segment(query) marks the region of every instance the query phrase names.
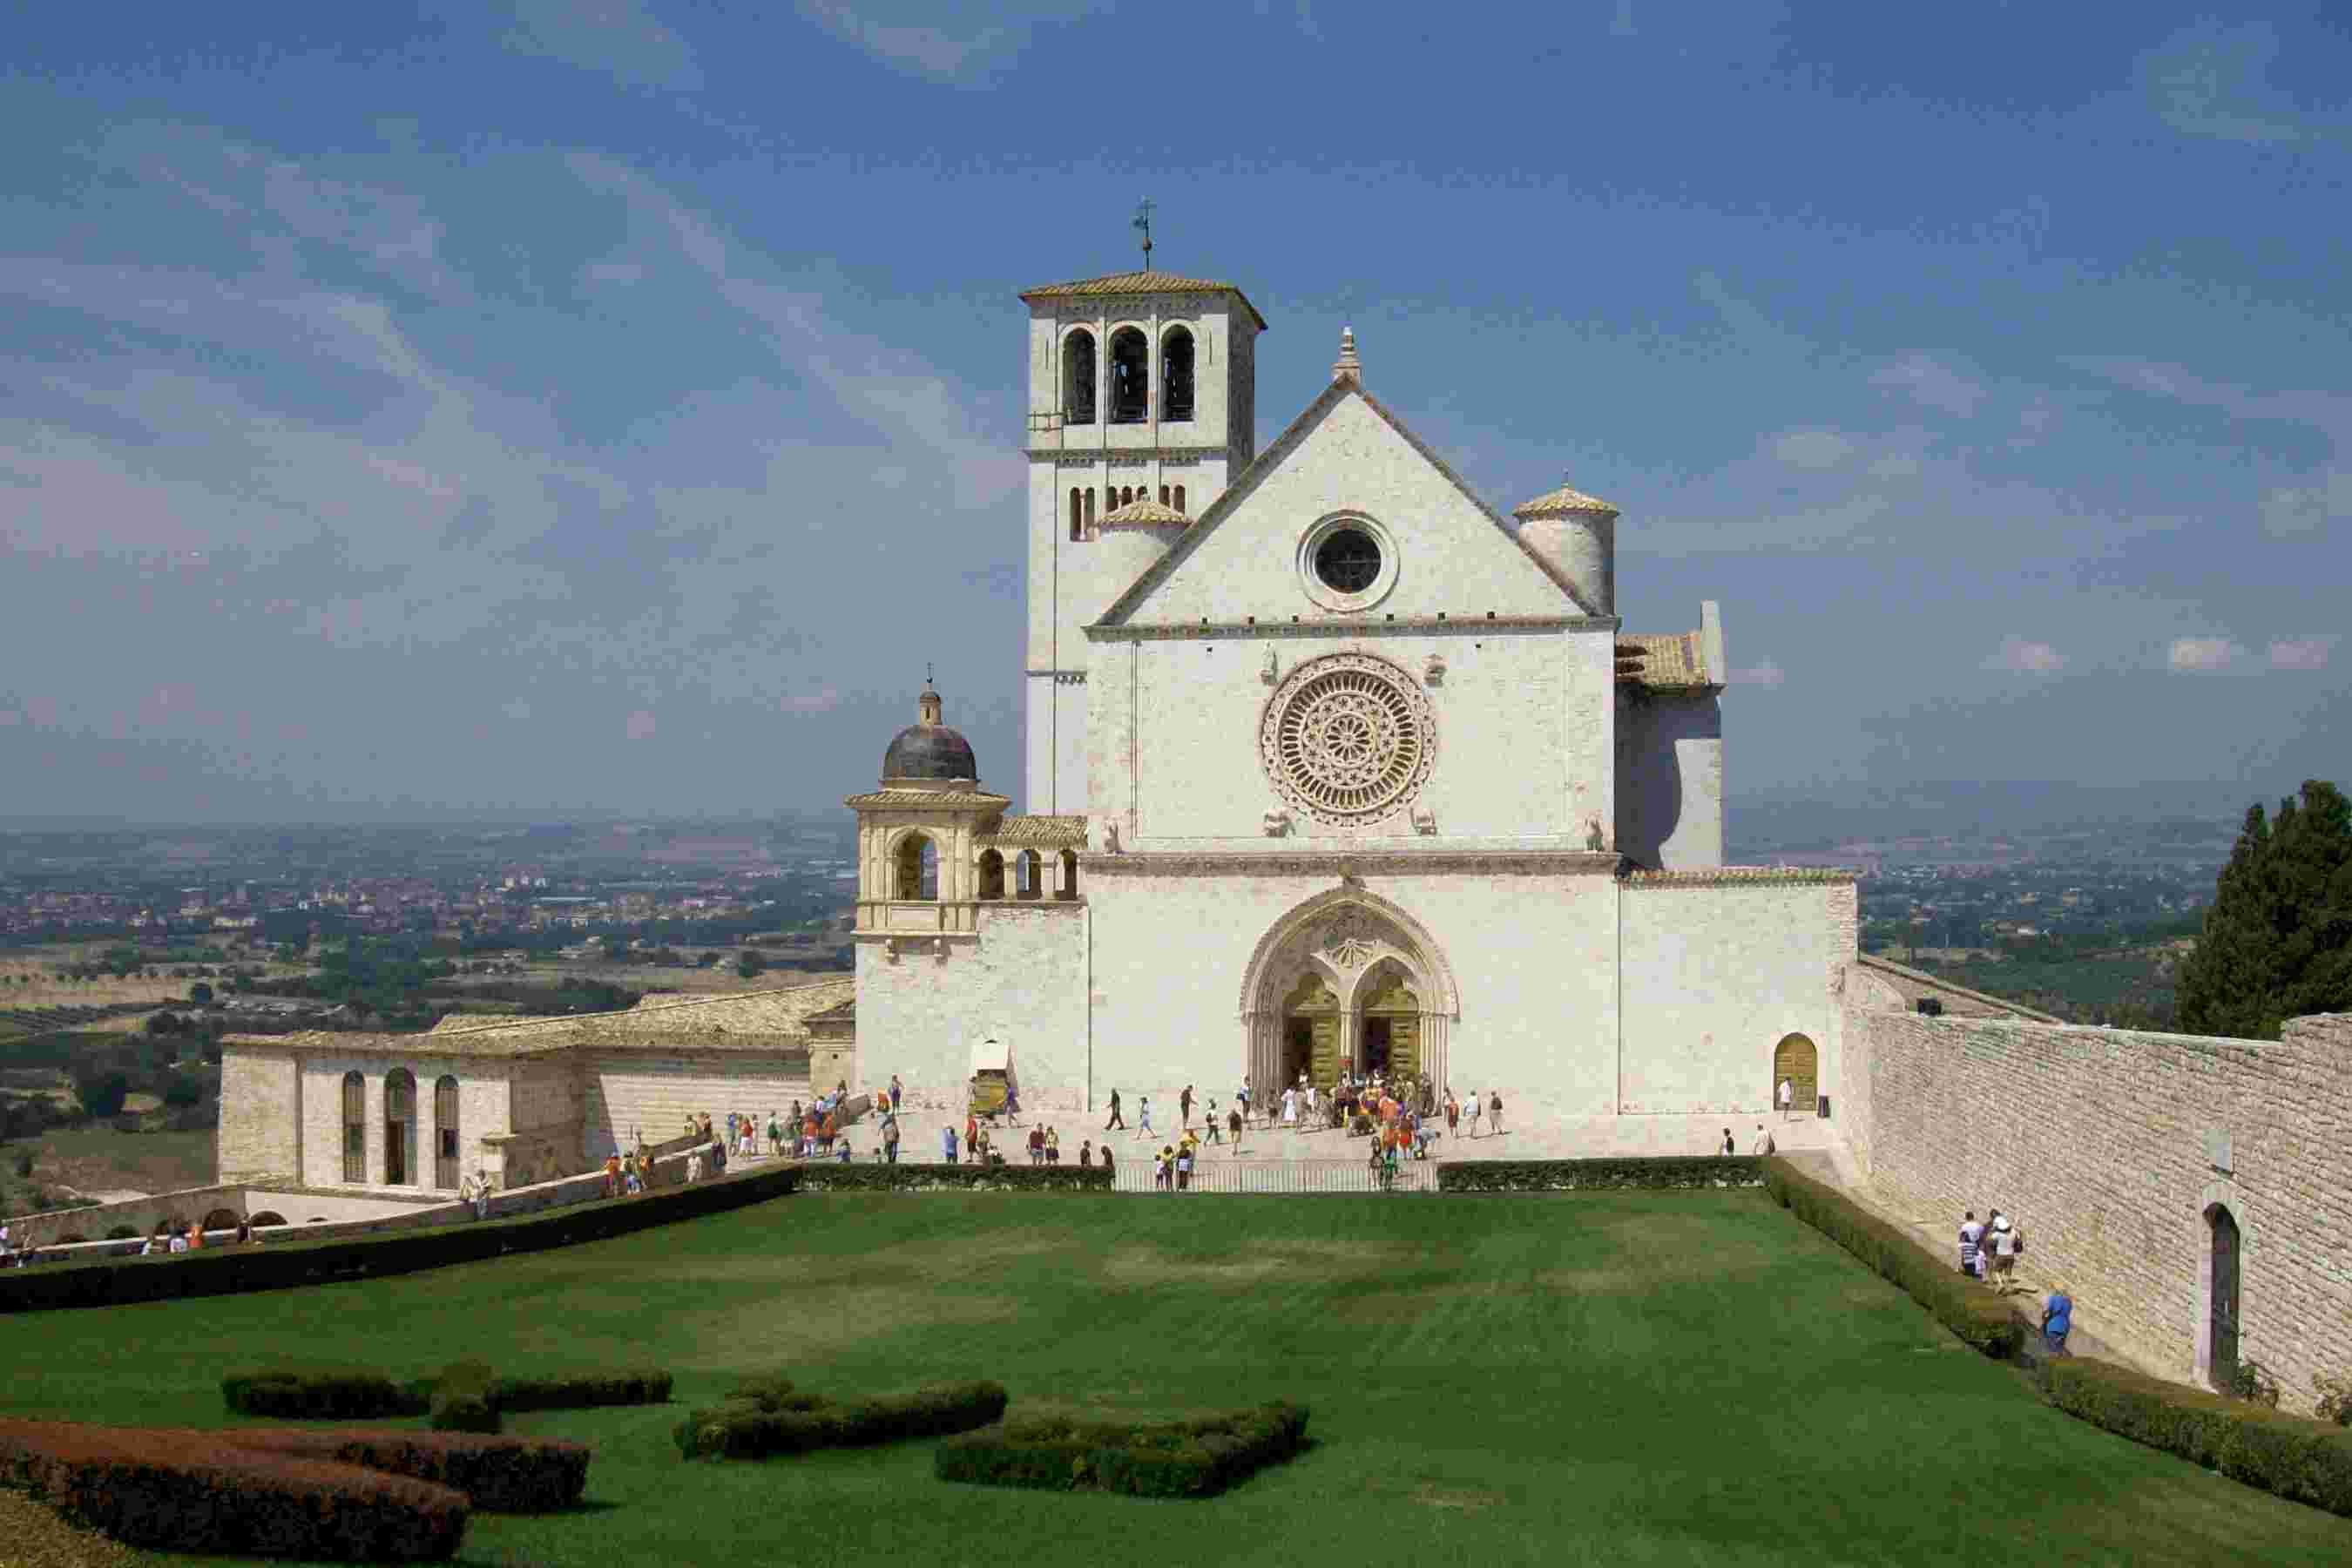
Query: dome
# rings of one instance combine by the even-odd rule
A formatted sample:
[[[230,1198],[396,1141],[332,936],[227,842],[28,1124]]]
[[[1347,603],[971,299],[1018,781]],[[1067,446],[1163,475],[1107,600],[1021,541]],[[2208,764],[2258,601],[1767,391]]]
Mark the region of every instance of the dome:
[[[919,700],[919,722],[899,731],[887,749],[882,768],[883,784],[917,783],[941,784],[957,782],[976,784],[979,777],[974,752],[964,736],[941,721],[941,700],[928,681]]]

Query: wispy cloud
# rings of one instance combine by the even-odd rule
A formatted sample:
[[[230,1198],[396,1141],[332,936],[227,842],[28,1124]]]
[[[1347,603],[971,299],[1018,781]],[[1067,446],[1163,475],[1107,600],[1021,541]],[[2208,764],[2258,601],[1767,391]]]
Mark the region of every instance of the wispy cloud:
[[[2265,531],[2276,537],[2311,534],[2352,522],[2352,470],[2331,469],[2316,475],[2311,484],[2273,488],[2263,495],[2259,510]]]
[[[1842,434],[1829,429],[1801,429],[1784,432],[1771,438],[1767,447],[1773,458],[1793,468],[1813,470],[1831,469],[1846,461],[1856,450],[1855,444]]]
[[[1870,378],[1872,385],[1900,393],[1918,404],[1965,418],[1972,416],[1986,395],[1986,387],[1939,361],[1923,354],[1913,354],[1876,371]]]
[[[982,7],[939,6],[912,0],[793,0],[800,16],[895,70],[956,87],[982,85],[1021,52],[1038,24],[1068,21],[1098,8],[1094,0],[1030,3],[1014,0]],[[1302,30],[1312,29],[1312,13],[1303,0],[1298,7]]]
[[[2168,652],[2168,667],[2178,673],[2208,673],[2226,669],[2244,655],[2245,650],[2241,645],[2224,637],[2185,637],[2173,640]]]
[[[1773,689],[1780,687],[1786,679],[1785,670],[1777,663],[1769,658],[1751,667],[1731,668],[1727,673],[1728,683],[1738,685],[1749,685]]]
[[[2339,634],[2323,634],[2273,640],[2268,650],[2269,662],[2273,669],[2304,671],[2317,670],[2326,667],[2335,646],[2340,639]]]
[[[2063,669],[2069,661],[2067,656],[2047,642],[2036,641],[2012,635],[2004,638],[1998,649],[1985,660],[1982,668],[2017,674],[2054,674]]]
[[[516,0],[517,24],[508,36],[507,45],[520,52],[544,56],[583,69],[604,73],[624,82],[691,91],[703,86],[703,77],[694,51],[677,32],[661,22],[642,0]]]
[[[2343,126],[2307,114],[2268,79],[2281,49],[2276,27],[2265,20],[2229,24],[2209,18],[2176,33],[2140,57],[2134,70],[2140,88],[2162,121],[2181,133],[2260,146],[2300,142],[2313,136],[2339,133]]]

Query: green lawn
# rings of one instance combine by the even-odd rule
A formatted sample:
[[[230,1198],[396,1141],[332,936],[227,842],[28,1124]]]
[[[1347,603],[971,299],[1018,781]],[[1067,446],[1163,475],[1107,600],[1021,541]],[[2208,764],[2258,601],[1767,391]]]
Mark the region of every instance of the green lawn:
[[[6,1409],[97,1421],[226,1426],[216,1383],[223,1366],[266,1355],[373,1360],[405,1375],[467,1352],[519,1372],[654,1361],[679,1373],[677,1405],[514,1417],[509,1430],[580,1437],[596,1446],[584,1509],[555,1519],[473,1518],[464,1563],[665,1568],[772,1563],[1100,1564],[1777,1563],[2340,1563],[2352,1559],[2352,1522],[2276,1500],[2091,1428],[2038,1405],[2018,1374],[1961,1350],[1906,1299],[1756,1193],[1280,1198],[814,1194],[559,1252],[348,1286],[0,1321]],[[1310,1451],[1213,1502],[1180,1503],[951,1487],[932,1480],[928,1443],[755,1464],[682,1463],[667,1437],[686,1402],[709,1400],[736,1372],[777,1369],[822,1393],[983,1374],[1006,1383],[1018,1407],[1066,1404],[1174,1414],[1287,1395],[1311,1405]]]

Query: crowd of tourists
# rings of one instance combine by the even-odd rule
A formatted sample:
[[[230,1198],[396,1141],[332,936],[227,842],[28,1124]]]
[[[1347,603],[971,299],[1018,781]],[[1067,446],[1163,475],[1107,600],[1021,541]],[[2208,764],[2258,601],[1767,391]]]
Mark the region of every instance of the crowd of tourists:
[[[1986,1221],[1979,1222],[1974,1210],[1967,1211],[1958,1231],[1959,1272],[1991,1289],[1998,1297],[2031,1293],[2015,1278],[2016,1259],[2026,1252],[2025,1230],[2014,1216],[1993,1206]],[[2063,1283],[2053,1281],[2044,1301],[2039,1323],[2045,1351],[2053,1355],[2065,1355],[2074,1302]]]

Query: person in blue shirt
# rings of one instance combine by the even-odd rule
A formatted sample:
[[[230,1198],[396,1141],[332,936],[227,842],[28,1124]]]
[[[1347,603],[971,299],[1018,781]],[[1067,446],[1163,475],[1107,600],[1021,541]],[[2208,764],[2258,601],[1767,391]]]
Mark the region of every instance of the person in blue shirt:
[[[2066,1355],[2065,1342],[2070,1331],[2073,1303],[2063,1284],[2053,1282],[2042,1314],[2042,1330],[2047,1350],[2053,1355]]]

